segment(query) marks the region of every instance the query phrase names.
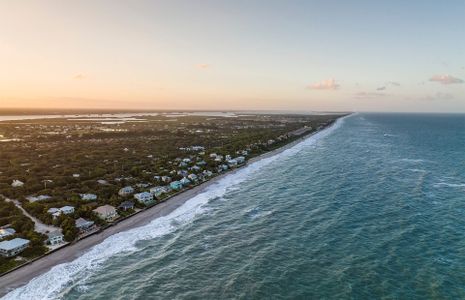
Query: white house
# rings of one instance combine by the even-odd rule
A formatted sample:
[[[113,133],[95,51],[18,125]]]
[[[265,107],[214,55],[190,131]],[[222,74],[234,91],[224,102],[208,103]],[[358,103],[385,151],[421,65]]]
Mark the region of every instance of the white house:
[[[17,187],[22,187],[24,184],[25,183],[19,180],[13,180],[12,184],[11,185],[11,186],[16,188]]]
[[[65,207],[61,207],[60,210],[63,214],[70,214],[74,213],[75,210],[73,206],[63,206]]]
[[[231,167],[236,167],[238,163],[235,159],[229,159],[228,161],[227,159],[228,166]]]
[[[192,181],[196,181],[198,180],[198,176],[197,175],[192,173],[193,174],[190,174],[188,175],[188,179]]]
[[[9,236],[14,235],[16,233],[15,229],[11,228],[5,228],[3,229],[4,228],[0,229],[0,239],[2,239]]]
[[[52,218],[56,218],[60,216],[62,212],[61,211],[60,209],[56,208],[50,208],[46,211],[54,217]]]
[[[167,176],[162,176],[161,179],[163,182],[167,183],[171,182],[171,177]]]
[[[157,187],[153,187],[150,189],[150,193],[154,195],[155,197],[159,197],[161,194],[165,193],[165,189],[164,188],[160,186],[155,186]]]
[[[64,242],[64,237],[60,230],[56,230],[49,233],[47,233],[48,238],[47,241],[50,245],[56,245],[60,244]]]
[[[93,221],[89,221],[82,218],[80,218],[76,220],[75,223],[76,228],[83,232],[88,230],[94,226],[94,222]]]
[[[126,187],[121,188],[118,193],[120,196],[125,197],[132,195],[134,192],[134,188],[130,186],[126,186]]]
[[[183,186],[189,185],[191,183],[190,180],[185,177],[181,179],[180,182]]]
[[[95,213],[102,219],[106,221],[111,221],[117,218],[118,216],[116,209],[113,206],[109,205],[105,205],[98,207],[92,211]]]
[[[29,246],[30,242],[29,240],[20,238],[16,238],[14,239],[0,242],[0,255],[4,257],[11,257],[17,255]]]
[[[84,194],[80,194],[81,200],[89,201],[93,201],[97,200],[97,195],[88,193]]]
[[[245,157],[243,156],[239,156],[234,159],[236,160],[238,164],[243,164],[245,161]]]
[[[147,205],[153,202],[154,200],[153,196],[151,193],[147,192],[143,192],[141,193],[135,194],[134,197],[138,202],[143,204]]]

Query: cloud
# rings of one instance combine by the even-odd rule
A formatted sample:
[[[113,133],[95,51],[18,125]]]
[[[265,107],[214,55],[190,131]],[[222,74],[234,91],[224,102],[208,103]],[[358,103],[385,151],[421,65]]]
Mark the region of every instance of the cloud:
[[[328,79],[317,83],[314,83],[308,86],[309,89],[320,90],[335,90],[339,88],[340,87],[339,83],[338,85],[334,79]]]
[[[399,87],[400,85],[400,83],[393,81],[389,81],[387,82],[386,82],[384,86],[379,87],[375,90],[380,91],[386,90],[389,86]]]
[[[368,99],[382,97],[386,96],[388,94],[383,93],[371,92],[359,92],[355,94],[354,93],[354,97],[358,99]]]
[[[86,78],[83,74],[78,74],[73,77],[75,80],[82,80]]]
[[[455,98],[453,94],[448,93],[436,92],[438,93],[422,96],[410,96],[404,97],[404,100],[415,101],[445,101],[452,100]]]
[[[445,85],[454,84],[460,84],[464,82],[462,79],[457,78],[450,75],[435,75],[430,78],[430,81],[435,82],[437,82]]]
[[[205,69],[210,68],[210,65],[208,64],[198,64],[197,63],[196,68],[201,69]]]
[[[443,100],[450,100],[454,99],[454,97],[453,95],[449,93],[445,93],[437,92],[435,95],[429,96],[424,97],[422,100],[430,101]]]

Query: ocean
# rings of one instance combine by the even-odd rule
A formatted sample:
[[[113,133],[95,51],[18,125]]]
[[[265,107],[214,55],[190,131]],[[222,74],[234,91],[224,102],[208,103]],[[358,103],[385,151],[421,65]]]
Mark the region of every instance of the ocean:
[[[464,299],[465,293],[465,115],[415,114],[355,114],[338,121],[334,126],[273,157],[262,160],[226,177],[170,214],[147,225],[114,235],[73,262],[60,265],[4,297],[10,299],[360,299]]]

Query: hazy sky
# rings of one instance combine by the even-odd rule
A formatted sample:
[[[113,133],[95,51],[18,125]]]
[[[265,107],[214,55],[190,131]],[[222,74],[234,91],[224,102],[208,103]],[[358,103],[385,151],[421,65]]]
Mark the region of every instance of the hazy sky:
[[[108,108],[157,109],[269,109],[314,110],[401,111],[465,111],[465,0],[434,1],[430,0],[404,1],[289,1],[198,1],[116,1],[83,0],[75,1],[22,1],[0,0],[0,107]]]

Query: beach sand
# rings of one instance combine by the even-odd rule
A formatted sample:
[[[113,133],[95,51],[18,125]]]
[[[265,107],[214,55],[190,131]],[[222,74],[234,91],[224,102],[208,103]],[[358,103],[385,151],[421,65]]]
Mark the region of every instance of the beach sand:
[[[91,235],[68,246],[60,249],[0,277],[0,297],[15,289],[26,284],[32,279],[46,272],[56,265],[72,261],[80,256],[94,246],[100,243],[108,237],[117,233],[145,225],[157,218],[168,215],[190,199],[206,190],[209,186],[213,185],[221,179],[234,173],[244,167],[258,161],[278,154],[290,148],[318,132],[319,131],[315,131],[284,146],[248,160],[245,166],[225,173],[215,177],[210,180],[183,192],[159,204],[123,220],[116,224],[107,228],[101,232]]]

